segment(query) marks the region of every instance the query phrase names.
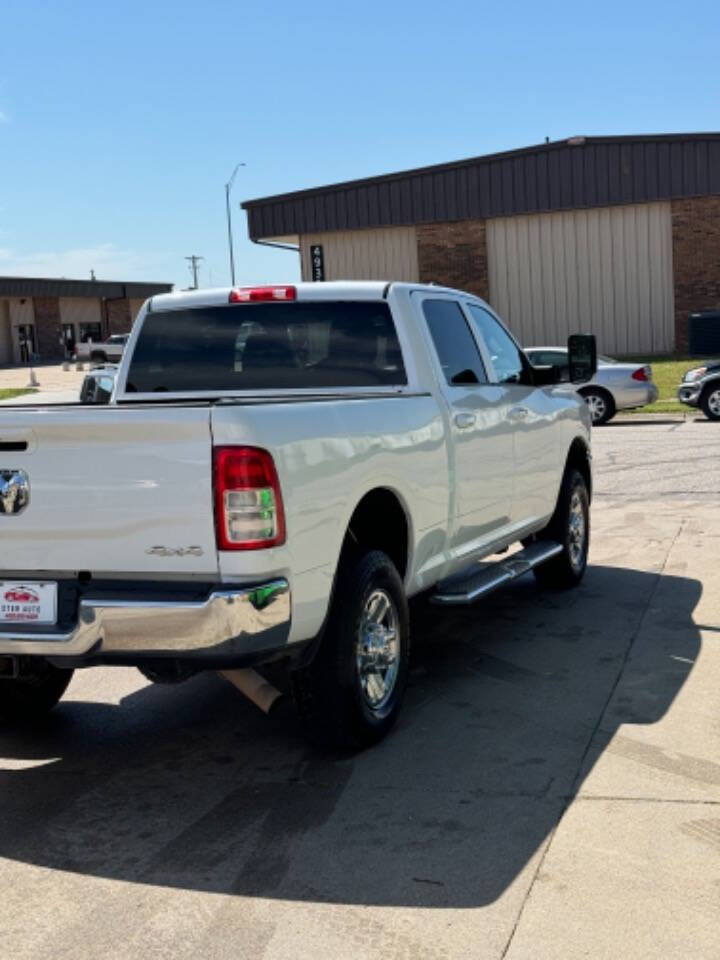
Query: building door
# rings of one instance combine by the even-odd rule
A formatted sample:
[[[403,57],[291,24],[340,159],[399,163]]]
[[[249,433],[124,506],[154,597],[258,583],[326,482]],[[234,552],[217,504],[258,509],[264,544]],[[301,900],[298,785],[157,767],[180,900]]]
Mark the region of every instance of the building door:
[[[13,360],[12,340],[11,333],[9,310],[7,301],[0,301],[0,365],[12,364]]]
[[[34,325],[28,324],[23,324],[18,326],[18,339],[20,358],[21,363],[25,364],[29,364],[36,353],[35,332]]]
[[[76,338],[75,327],[73,323],[62,323],[62,341],[64,354],[67,360],[72,357],[76,343]]]
[[[496,218],[487,221],[487,239],[490,303],[524,346],[564,346],[570,333],[585,332],[597,335],[598,351],[612,356],[672,351],[674,344],[674,307],[671,215],[669,202],[658,202],[553,213]]]

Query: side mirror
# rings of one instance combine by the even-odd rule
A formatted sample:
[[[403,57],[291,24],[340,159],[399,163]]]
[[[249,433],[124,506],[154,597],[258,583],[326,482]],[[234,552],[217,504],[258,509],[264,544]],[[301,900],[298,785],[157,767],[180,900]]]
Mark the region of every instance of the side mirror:
[[[594,376],[597,369],[597,354],[596,339],[594,335],[573,334],[568,338],[568,346],[569,381],[575,384],[588,383]]]

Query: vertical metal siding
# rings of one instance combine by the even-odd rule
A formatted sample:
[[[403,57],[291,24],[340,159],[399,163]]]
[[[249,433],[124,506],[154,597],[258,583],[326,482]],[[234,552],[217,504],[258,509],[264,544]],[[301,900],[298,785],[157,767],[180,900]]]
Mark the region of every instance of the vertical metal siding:
[[[608,354],[654,353],[670,351],[674,345],[672,244],[670,203],[655,203],[502,218],[487,221],[487,236],[490,301],[525,345],[563,345],[571,332],[591,332],[597,335],[599,349]]]
[[[416,230],[412,227],[367,229],[366,230],[338,231],[305,235],[300,238],[302,280],[311,280],[310,259],[310,247],[314,244],[323,244],[325,280],[356,280],[383,279],[416,282],[419,277]]]

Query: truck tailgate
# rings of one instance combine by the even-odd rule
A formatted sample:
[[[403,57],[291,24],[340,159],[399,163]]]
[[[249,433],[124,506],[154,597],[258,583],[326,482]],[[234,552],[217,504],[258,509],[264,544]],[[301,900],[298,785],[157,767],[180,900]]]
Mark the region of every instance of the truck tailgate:
[[[29,504],[16,515],[0,512],[0,571],[89,571],[95,575],[154,574],[163,579],[169,575],[216,576],[219,566],[214,532],[209,408],[202,406],[149,406],[127,408],[105,407],[10,408],[0,411],[0,476],[7,471],[23,471],[29,482]]]

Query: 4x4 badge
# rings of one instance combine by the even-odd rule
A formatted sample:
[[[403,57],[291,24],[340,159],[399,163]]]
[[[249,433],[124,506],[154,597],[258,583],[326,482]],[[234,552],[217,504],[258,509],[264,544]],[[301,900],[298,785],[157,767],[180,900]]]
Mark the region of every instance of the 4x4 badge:
[[[203,556],[203,547],[197,546],[179,547],[175,548],[158,545],[145,550],[147,554],[153,556],[165,557],[176,556]]]
[[[29,503],[30,493],[30,487],[28,475],[25,471],[16,469],[0,469],[0,515],[16,515],[22,512]]]

